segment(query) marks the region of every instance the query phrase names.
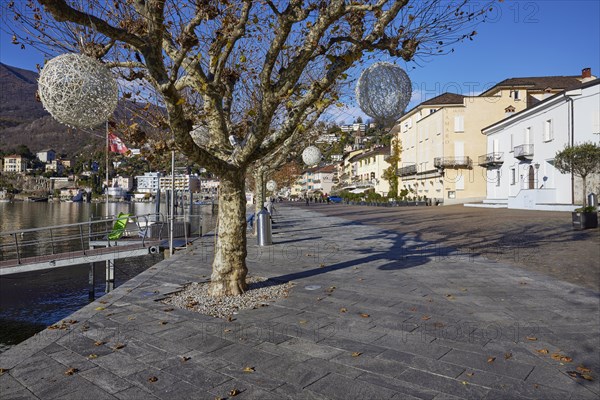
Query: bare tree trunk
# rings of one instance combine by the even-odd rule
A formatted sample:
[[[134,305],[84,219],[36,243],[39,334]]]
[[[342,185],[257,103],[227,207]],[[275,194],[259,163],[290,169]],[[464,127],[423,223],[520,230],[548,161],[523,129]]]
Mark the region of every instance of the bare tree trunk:
[[[219,211],[217,225],[218,238],[216,245],[211,278],[211,286],[209,292],[212,296],[225,296],[242,294],[247,288],[246,280],[247,270],[245,259],[247,254],[246,245],[246,209],[245,186],[245,170],[230,172],[220,176],[219,203]]]

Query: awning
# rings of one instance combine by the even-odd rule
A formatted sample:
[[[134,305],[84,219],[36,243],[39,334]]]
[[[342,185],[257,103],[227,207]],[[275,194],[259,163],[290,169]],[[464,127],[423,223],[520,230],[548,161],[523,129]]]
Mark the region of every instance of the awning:
[[[348,191],[351,193],[353,193],[358,194],[363,193],[371,188],[357,188],[353,190]]]

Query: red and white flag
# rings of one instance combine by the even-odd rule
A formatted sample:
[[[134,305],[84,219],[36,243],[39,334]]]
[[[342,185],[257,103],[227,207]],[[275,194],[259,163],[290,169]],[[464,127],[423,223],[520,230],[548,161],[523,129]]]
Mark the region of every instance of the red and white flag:
[[[121,154],[126,154],[130,153],[129,149],[127,148],[121,139],[114,134],[109,132],[108,136],[109,142],[109,151]]]

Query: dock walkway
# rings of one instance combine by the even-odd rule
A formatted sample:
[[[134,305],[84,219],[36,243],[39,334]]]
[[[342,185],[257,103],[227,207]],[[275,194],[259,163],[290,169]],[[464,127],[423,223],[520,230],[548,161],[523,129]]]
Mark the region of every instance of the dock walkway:
[[[257,248],[249,237],[248,264],[250,274],[296,283],[288,297],[261,308],[242,311],[228,321],[166,306],[158,300],[190,283],[209,280],[213,237],[207,236],[141,274],[47,330],[0,355],[0,397],[4,399],[216,399],[507,399],[526,398],[596,400],[600,394],[600,362],[597,355],[600,347],[599,292],[451,248],[442,243],[426,242],[413,235],[367,226],[293,206],[278,207],[272,247]]]

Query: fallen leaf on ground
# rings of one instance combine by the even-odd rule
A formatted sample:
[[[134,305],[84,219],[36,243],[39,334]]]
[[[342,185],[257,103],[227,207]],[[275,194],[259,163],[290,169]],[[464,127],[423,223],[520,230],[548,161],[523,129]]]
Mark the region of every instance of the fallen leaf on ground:
[[[342,313],[346,313],[348,310],[345,308],[341,308],[340,311]]]
[[[558,353],[553,353],[552,355],[551,353],[551,358],[557,361],[566,362],[572,362],[572,358],[562,354]]]
[[[527,285],[527,282],[522,281],[518,283],[521,285]]]
[[[88,359],[93,359],[98,358],[98,355],[96,354],[90,354],[89,356],[88,354]]]
[[[536,350],[538,353],[543,354],[548,354],[549,352],[549,350],[544,348],[545,349],[540,349]]]
[[[64,374],[68,376],[69,376],[73,375],[79,371],[77,368],[68,368],[70,369],[66,370]]]
[[[100,311],[105,310],[105,307],[99,306],[100,307],[96,307],[95,310]]]
[[[326,267],[325,266],[325,264],[321,263],[319,267],[322,268]]]
[[[576,368],[579,372],[584,373],[591,373],[591,369],[588,368],[582,365],[580,365]]]
[[[0,376],[9,371],[9,369],[0,368]]]
[[[148,378],[148,381],[151,382],[157,382],[158,380],[159,379],[155,376],[152,376]]]
[[[446,325],[445,324],[440,322],[437,322],[433,323],[433,326],[436,328],[442,328]]]
[[[473,373],[467,373],[465,374],[469,377],[471,377],[475,374]]]
[[[589,381],[593,381],[594,379],[591,375],[587,374],[583,374],[576,371],[567,371],[567,374],[575,378],[580,378]]]
[[[454,296],[451,294],[447,294],[446,297],[447,298],[450,300],[454,300]]]
[[[409,311],[416,312],[417,310],[417,308],[415,307],[413,307],[409,309]]]
[[[301,320],[300,319],[299,324],[307,324],[308,321],[304,320]]]
[[[137,318],[134,316],[130,316],[129,315],[128,320],[134,320]]]
[[[241,393],[238,389],[233,389],[229,391],[229,396],[232,396],[233,397]]]
[[[537,337],[527,336],[529,337],[526,337],[527,340],[532,341],[536,341],[538,340]]]
[[[330,293],[331,293],[337,288],[334,286],[332,286],[327,289],[325,290]]]
[[[460,290],[464,292],[468,290],[465,288],[460,288]]]
[[[355,352],[351,353],[351,356],[353,357],[357,357],[361,355],[363,353],[359,352]]]
[[[104,342],[99,340],[95,342],[94,345],[96,346],[100,346],[106,343]]]
[[[506,360],[511,359],[513,355],[511,354],[513,353],[506,353],[505,352],[504,357]]]
[[[118,350],[123,348],[127,346],[124,345],[126,344],[118,343],[113,347],[113,349]]]
[[[235,317],[234,319],[232,315],[230,315],[227,317],[227,321],[230,322],[231,322],[235,321]]]
[[[99,300],[98,302],[102,304],[107,304],[108,302],[104,300]]]
[[[464,385],[468,385],[468,382],[464,381],[460,382]]]
[[[168,321],[160,321],[159,323],[160,325],[164,325],[168,324]]]
[[[491,356],[487,358],[487,362],[490,363],[494,362],[496,358],[495,357],[491,357]]]
[[[162,310],[165,312],[170,312],[174,310],[174,308],[166,308]]]
[[[182,362],[186,362],[192,358],[188,356],[181,356],[181,360]]]
[[[227,328],[223,330],[224,333],[228,333],[231,332],[231,329]]]
[[[425,321],[430,319],[431,317],[427,315],[424,315],[420,318]]]
[[[366,313],[362,313],[359,315],[363,318],[369,318],[370,316],[370,315]]]
[[[361,281],[365,280],[363,279],[365,278],[359,278],[356,280]]]
[[[255,372],[255,367],[248,367],[250,366],[243,368],[243,372],[250,373]]]

